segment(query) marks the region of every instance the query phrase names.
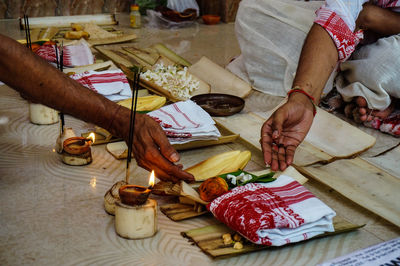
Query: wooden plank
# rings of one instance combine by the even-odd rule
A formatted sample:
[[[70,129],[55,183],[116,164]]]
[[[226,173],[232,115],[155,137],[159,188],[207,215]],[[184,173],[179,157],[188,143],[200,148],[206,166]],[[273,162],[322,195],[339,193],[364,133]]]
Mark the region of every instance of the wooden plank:
[[[109,69],[111,66],[115,66],[114,65],[111,61],[107,61],[105,62],[97,63],[89,65],[82,66],[70,68],[64,68],[63,71],[64,73],[68,73],[72,72],[76,74],[79,74],[88,71],[94,70],[98,71],[105,70]]]
[[[93,46],[96,45],[113,44],[118,43],[122,43],[131,41],[137,38],[137,35],[135,34],[124,34],[122,35],[116,35],[115,37],[111,37],[95,39],[91,39],[87,40],[88,43]]]
[[[393,149],[389,150],[382,154],[378,156],[370,157],[363,157],[363,159],[376,166],[377,167],[382,169],[394,176],[398,178],[400,183],[400,169],[399,165],[400,159],[400,146],[398,146]]]
[[[304,141],[305,142],[322,151],[336,159],[343,158],[349,158],[359,154],[373,146],[377,140],[372,136],[366,133],[354,126],[322,109],[317,107],[317,112],[312,125]],[[266,112],[256,112],[256,114],[266,120],[272,115],[273,110]]]
[[[251,93],[252,89],[251,85],[246,82],[235,75],[229,71],[215,63],[209,59],[203,56],[199,61],[189,67],[188,70],[190,73],[196,76],[201,80],[203,80],[208,83],[211,87],[211,93],[221,93],[233,95],[243,98],[247,97]]]
[[[263,124],[265,120],[258,116],[252,113],[241,113],[228,117],[215,117],[214,119],[217,123],[217,125],[233,133],[240,135],[240,138],[261,152],[261,147],[259,142],[260,138],[260,131]],[[298,148],[294,160],[294,164],[298,166],[309,165],[318,162],[326,162],[332,160],[332,156],[317,149],[308,143],[304,141]]]
[[[195,206],[193,205],[178,203],[171,203],[173,204],[169,204],[161,206],[160,207],[161,212],[163,213],[169,218],[174,221],[179,221],[192,218],[201,216],[209,212],[203,207],[202,206],[203,210],[199,212],[194,210]]]
[[[29,25],[30,29],[39,28],[44,28],[52,26],[55,27],[70,27],[71,23],[93,23],[99,25],[114,25],[118,23],[115,18],[115,15],[111,14],[96,14],[92,15],[85,15],[63,16],[57,16],[39,17],[35,17],[29,18]],[[24,30],[24,23],[22,18],[20,18],[20,28]]]
[[[103,47],[95,46],[94,48],[104,56],[110,60],[112,60],[115,64],[119,65],[123,65],[128,68],[133,67],[134,65],[132,62],[124,58],[113,51]]]
[[[243,249],[234,249],[233,244],[225,245],[222,239],[222,235],[226,233],[235,233],[229,228],[222,224],[217,224],[194,229],[181,233],[183,237],[188,238],[192,242],[193,242],[206,254],[214,258],[230,257],[247,253],[259,250],[275,248],[281,248],[254,244],[244,240]],[[318,238],[348,232],[362,227],[365,225],[357,225],[349,222],[340,217],[335,216],[333,220],[335,231],[323,234],[313,238]],[[301,242],[293,243],[293,245],[301,244]]]
[[[398,178],[393,176],[377,167],[360,158],[340,160],[324,165],[311,166],[298,168],[299,171],[309,176],[334,189],[339,193],[356,203],[384,218],[397,226],[400,226],[400,203],[399,199],[400,183]]]

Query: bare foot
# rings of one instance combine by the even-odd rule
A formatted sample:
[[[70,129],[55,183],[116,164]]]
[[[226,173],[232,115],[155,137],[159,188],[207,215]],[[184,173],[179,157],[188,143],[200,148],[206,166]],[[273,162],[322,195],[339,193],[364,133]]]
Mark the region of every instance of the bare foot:
[[[373,120],[379,119],[382,120],[387,118],[394,110],[394,105],[390,103],[390,106],[384,110],[380,111],[381,110],[373,110],[368,108],[367,102],[363,97],[359,96],[358,96],[355,101],[358,108],[354,109],[352,113],[356,115],[354,112],[358,112],[358,116],[359,120],[362,122],[369,122]]]

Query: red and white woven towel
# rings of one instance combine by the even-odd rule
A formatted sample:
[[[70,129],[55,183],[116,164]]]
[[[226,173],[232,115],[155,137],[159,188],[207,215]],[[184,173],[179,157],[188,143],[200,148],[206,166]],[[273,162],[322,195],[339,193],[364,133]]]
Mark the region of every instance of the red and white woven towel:
[[[113,101],[117,101],[133,97],[132,96],[132,92],[129,85],[128,81],[125,75],[121,70],[117,69],[118,70],[110,70],[98,72],[96,71],[87,71],[83,73],[73,75],[70,77],[86,87],[103,95],[107,98]]]
[[[83,41],[75,45],[68,45],[63,47],[63,65],[66,67],[71,67],[87,65],[94,63],[94,57],[92,53],[88,44]],[[54,45],[48,45],[46,44],[37,49],[36,54],[48,61],[54,63],[57,61],[56,57],[56,53]],[[58,47],[58,55],[60,58],[60,50]]]
[[[291,243],[302,241],[326,232],[333,232],[334,230],[332,219],[336,214],[333,210],[316,197],[303,186],[289,176],[281,175],[276,181],[269,183],[251,183],[244,186],[237,187],[219,197],[210,203],[208,207],[215,217],[232,229],[245,237],[253,243],[274,246],[280,246]]]
[[[215,123],[211,116],[193,101],[187,100],[168,105],[147,114],[159,123],[165,132],[171,144],[180,144],[196,140],[211,139],[216,139],[221,136],[219,130],[216,128]]]

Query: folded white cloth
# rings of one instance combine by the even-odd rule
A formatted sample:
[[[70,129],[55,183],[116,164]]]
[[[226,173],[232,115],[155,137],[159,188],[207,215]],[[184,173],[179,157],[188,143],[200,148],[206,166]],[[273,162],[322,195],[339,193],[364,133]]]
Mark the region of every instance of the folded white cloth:
[[[63,65],[67,67],[71,67],[87,65],[94,63],[94,57],[92,53],[88,44],[84,41],[80,41],[77,45],[68,45],[63,47]],[[56,55],[55,46],[46,44],[41,46],[36,52],[39,56],[50,62],[55,63],[57,60]],[[57,48],[58,58],[60,61],[60,50],[61,49]]]
[[[196,140],[211,139],[218,139],[221,135],[218,129],[216,128],[215,123],[211,116],[195,103],[190,100],[179,102],[165,106],[157,110],[148,113],[148,115],[158,122],[164,130],[171,144],[180,144]]]
[[[96,71],[87,71],[83,73],[73,75],[70,77],[86,87],[103,95],[107,98],[113,101],[117,101],[133,97],[132,96],[132,92],[127,79],[125,75],[121,70],[117,69],[118,70],[110,70],[98,72]]]
[[[254,243],[272,246],[280,246],[291,243],[302,241],[321,234],[334,231],[332,219],[336,214],[333,210],[316,197],[303,186],[289,176],[281,175],[278,179],[270,183],[251,183],[244,186],[237,187],[217,198],[208,205],[209,210],[213,213],[216,218]]]

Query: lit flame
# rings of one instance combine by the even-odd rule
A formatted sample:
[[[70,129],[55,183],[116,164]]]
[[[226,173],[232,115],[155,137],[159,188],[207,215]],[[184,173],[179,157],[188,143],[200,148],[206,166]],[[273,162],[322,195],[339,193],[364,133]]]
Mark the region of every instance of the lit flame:
[[[95,135],[93,131],[92,134],[91,132],[87,138],[92,140],[92,143],[96,142],[95,141]]]
[[[150,175],[149,184],[149,188],[153,188],[155,183],[155,176],[154,171],[153,169]]]

